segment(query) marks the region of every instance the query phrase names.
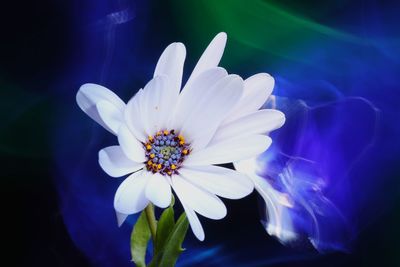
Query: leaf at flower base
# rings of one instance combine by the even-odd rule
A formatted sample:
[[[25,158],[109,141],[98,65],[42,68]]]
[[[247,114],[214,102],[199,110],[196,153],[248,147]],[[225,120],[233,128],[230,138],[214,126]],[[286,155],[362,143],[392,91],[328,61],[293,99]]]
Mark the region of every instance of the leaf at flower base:
[[[174,266],[179,256],[184,250],[182,247],[183,240],[184,241],[189,224],[185,213],[182,213],[175,225],[175,226],[164,249],[163,255],[159,267],[169,267]]]
[[[132,261],[139,267],[146,267],[145,258],[146,253],[147,245],[150,239],[151,235],[146,216],[145,211],[143,211],[139,217],[133,229],[130,242],[131,248]]]
[[[174,204],[174,197],[172,196],[171,204],[169,208],[164,210],[164,211],[160,217],[160,218],[157,225],[157,230],[155,244],[155,251],[154,255],[158,255],[163,251],[165,243],[167,242],[170,235],[173,230],[175,223],[173,206]]]
[[[184,250],[182,246],[189,224],[185,213],[182,213],[169,236],[167,242],[165,243],[163,251],[160,251],[158,255],[155,256],[149,266],[150,267],[171,267],[175,266],[176,261],[180,255]]]

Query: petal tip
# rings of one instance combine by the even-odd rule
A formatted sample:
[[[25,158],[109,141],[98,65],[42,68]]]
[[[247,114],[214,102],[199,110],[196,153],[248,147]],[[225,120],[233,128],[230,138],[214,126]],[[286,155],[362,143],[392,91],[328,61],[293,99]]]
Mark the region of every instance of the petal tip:
[[[204,233],[202,234],[200,234],[196,235],[195,233],[196,238],[200,241],[203,242],[205,240],[205,236]]]
[[[174,48],[179,49],[185,50],[186,51],[185,45],[181,42],[174,42],[173,44]]]
[[[225,32],[220,32],[213,38],[216,39],[220,39],[221,41],[225,41],[226,43],[227,37],[227,33]]]

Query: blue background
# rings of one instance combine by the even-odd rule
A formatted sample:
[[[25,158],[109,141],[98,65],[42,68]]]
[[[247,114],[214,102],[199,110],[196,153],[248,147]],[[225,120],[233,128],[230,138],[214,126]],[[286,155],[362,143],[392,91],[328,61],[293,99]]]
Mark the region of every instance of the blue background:
[[[2,163],[1,190],[8,254],[17,266],[129,266],[129,236],[134,217],[121,228],[116,227],[112,203],[113,195],[121,180],[112,179],[101,171],[97,163],[97,151],[117,141],[83,114],[76,105],[75,95],[80,85],[87,82],[99,83],[113,90],[126,101],[150,79],[159,55],[170,42],[181,41],[187,46],[185,74],[186,79],[204,47],[218,31],[228,32],[228,44],[221,65],[231,72],[247,77],[256,72],[269,72],[277,79],[274,94],[280,97],[279,107],[287,113],[287,125],[276,133],[273,151],[282,150],[291,154],[317,159],[328,180],[323,192],[345,216],[347,236],[339,241],[333,239],[339,221],[320,222],[328,244],[346,252],[317,253],[306,240],[286,247],[267,234],[260,223],[259,200],[256,192],[241,201],[226,201],[229,212],[223,221],[202,220],[206,233],[206,240],[200,243],[189,232],[179,266],[355,266],[400,265],[399,250],[399,159],[399,95],[400,59],[399,19],[400,5],[395,1],[270,1],[233,1],[51,1],[8,3],[3,7],[0,73],[0,155]],[[311,222],[300,212],[298,220],[304,235],[308,235]],[[305,123],[293,104],[301,100],[309,117]],[[298,123],[306,129],[300,132]]]

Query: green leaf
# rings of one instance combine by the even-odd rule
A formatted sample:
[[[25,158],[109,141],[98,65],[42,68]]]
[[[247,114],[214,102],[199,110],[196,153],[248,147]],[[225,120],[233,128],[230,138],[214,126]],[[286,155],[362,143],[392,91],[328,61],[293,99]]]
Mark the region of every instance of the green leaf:
[[[185,213],[182,213],[171,232],[166,243],[165,243],[163,251],[160,251],[153,259],[149,266],[152,267],[171,267],[175,266],[176,261],[180,255],[184,250],[182,246],[189,224]]]
[[[147,245],[151,236],[151,233],[148,224],[145,212],[143,211],[139,217],[132,231],[130,245],[131,243],[131,251],[132,259],[138,267],[146,267],[145,258],[146,253]]]
[[[175,225],[175,226],[166,245],[164,249],[163,255],[159,266],[162,267],[170,267],[174,266],[178,258],[183,251],[182,244],[185,238],[186,234],[189,224],[185,213],[182,213]]]
[[[174,204],[174,198],[172,198],[171,204],[169,208],[164,210],[158,222],[157,226],[157,230],[155,244],[155,250],[154,255],[158,255],[164,248],[164,246],[168,240],[169,237],[173,230],[175,223],[173,206]]]

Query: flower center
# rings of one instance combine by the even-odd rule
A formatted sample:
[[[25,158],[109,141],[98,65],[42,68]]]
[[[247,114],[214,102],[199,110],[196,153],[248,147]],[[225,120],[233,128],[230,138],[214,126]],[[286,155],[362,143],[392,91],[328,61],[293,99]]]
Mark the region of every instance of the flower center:
[[[145,146],[147,162],[146,165],[147,170],[154,173],[159,173],[163,175],[170,175],[177,173],[177,171],[181,166],[185,158],[190,152],[190,145],[186,143],[184,137],[181,135],[177,135],[174,130],[169,131],[167,130],[157,132],[154,136],[149,136],[147,142],[143,145]]]

